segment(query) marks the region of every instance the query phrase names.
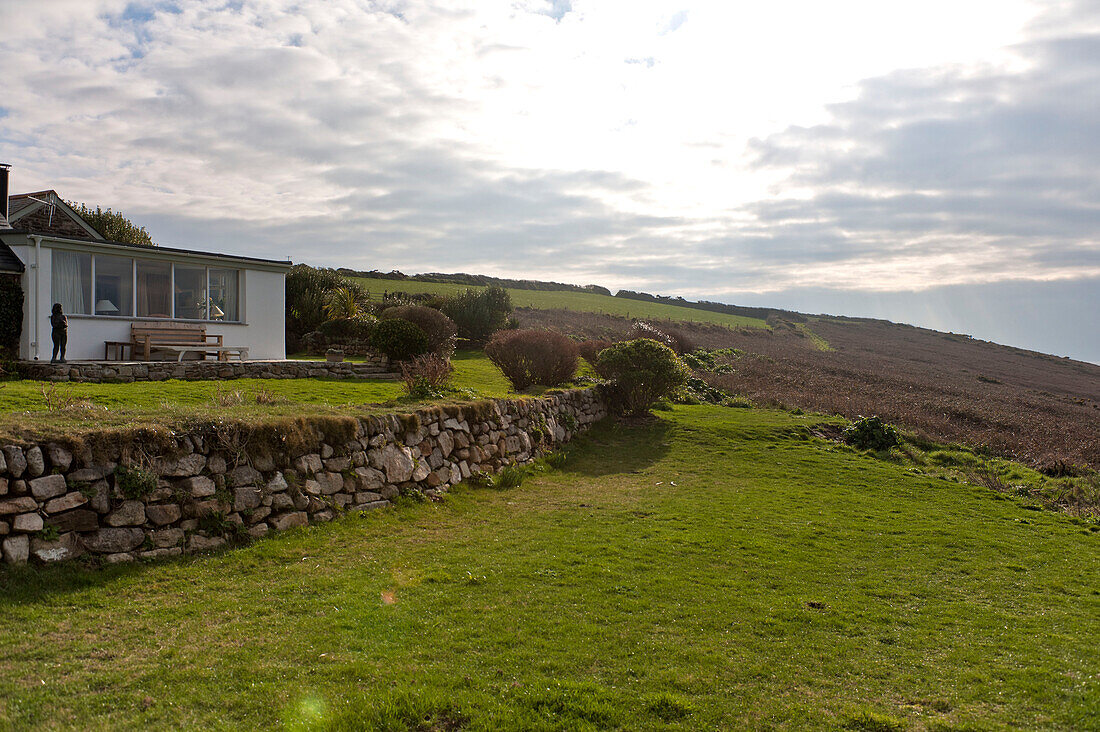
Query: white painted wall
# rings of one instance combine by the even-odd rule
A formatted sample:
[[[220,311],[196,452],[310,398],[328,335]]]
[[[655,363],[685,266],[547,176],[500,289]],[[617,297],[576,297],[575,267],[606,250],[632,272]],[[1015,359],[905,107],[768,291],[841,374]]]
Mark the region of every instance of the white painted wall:
[[[204,322],[207,334],[222,334],[224,346],[248,346],[250,360],[285,359],[285,269],[250,269],[248,263],[214,259],[204,261],[191,255],[185,259],[168,258],[182,263],[237,268],[241,270],[240,297],[242,324]],[[35,248],[6,239],[13,251],[27,267],[22,284],[25,294],[23,331],[20,344],[20,358],[28,360],[49,360],[52,352],[51,327],[48,318],[54,301],[52,295],[52,250],[48,239],[43,239],[37,281],[41,284],[40,291],[35,294]],[[129,341],[132,322],[153,322],[146,318],[73,315],[69,314],[67,360],[103,360],[105,341]],[[115,250],[111,254],[133,256],[129,250]],[[36,316],[38,322],[37,349],[33,321]],[[32,305],[32,298],[37,305],[37,315]]]

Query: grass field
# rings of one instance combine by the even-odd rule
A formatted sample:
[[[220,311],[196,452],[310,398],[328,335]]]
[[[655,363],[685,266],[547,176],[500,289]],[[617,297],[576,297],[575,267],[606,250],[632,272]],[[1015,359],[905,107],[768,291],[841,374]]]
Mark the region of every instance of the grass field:
[[[564,309],[585,312],[601,313],[636,318],[712,323],[734,328],[739,327],[767,328],[765,322],[760,319],[664,304],[633,300],[597,294],[567,291],[542,291],[518,289],[507,289],[515,306],[539,309]],[[385,292],[401,291],[415,293],[455,294],[471,288],[465,285],[422,282],[414,280],[392,280],[365,278],[354,278],[361,284],[377,299]]]
[[[388,404],[406,408],[415,402],[405,398],[401,381],[317,379],[245,379],[226,381],[187,381],[173,380],[132,384],[61,383],[54,385],[32,380],[0,382],[0,435],[27,435],[52,433],[59,429],[70,430],[149,423],[154,424],[190,419],[224,418],[259,419],[299,415],[307,405],[313,414],[346,413],[349,409],[369,404]],[[480,351],[461,351],[451,359],[455,370],[453,380],[459,398],[500,397],[509,394],[510,384]],[[50,400],[55,404],[66,402],[83,403],[75,408],[49,409]]]
[[[679,406],[653,424],[629,429],[604,426],[570,449],[566,466],[510,490],[462,489],[440,504],[411,504],[293,532],[217,556],[86,572],[77,566],[2,571],[0,580],[0,728],[286,727],[297,729],[724,729],[773,727],[864,730],[1028,728],[1097,729],[1100,721],[1100,536],[1064,515],[1032,510],[986,489],[916,475],[892,464],[807,438],[806,425],[818,418],[758,410]]]

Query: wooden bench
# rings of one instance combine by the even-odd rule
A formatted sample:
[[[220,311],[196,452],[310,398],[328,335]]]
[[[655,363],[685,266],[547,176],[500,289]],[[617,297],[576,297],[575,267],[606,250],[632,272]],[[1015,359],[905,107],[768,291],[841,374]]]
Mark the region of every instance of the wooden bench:
[[[248,347],[225,346],[221,335],[207,335],[205,326],[192,324],[168,322],[164,323],[132,323],[131,328],[131,338],[129,342],[117,341],[105,341],[105,360],[109,358],[111,347],[116,348],[122,358],[126,347],[131,348],[131,359],[149,361],[154,352],[166,352],[176,355],[178,361],[182,361],[185,353],[198,353],[204,359],[213,352],[219,361],[227,361],[230,354],[235,354],[239,360],[247,359]]]

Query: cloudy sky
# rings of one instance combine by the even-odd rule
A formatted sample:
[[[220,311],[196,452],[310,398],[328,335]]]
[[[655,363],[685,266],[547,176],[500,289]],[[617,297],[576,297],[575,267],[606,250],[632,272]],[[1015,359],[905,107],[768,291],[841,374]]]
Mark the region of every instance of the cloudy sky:
[[[54,188],[65,197],[123,210],[165,244],[364,269],[471,272],[562,281],[830,313],[883,317],[1100,362],[1100,2],[1005,0],[771,0],[765,3],[623,0],[238,0],[135,2],[108,0],[0,0],[0,161],[12,163],[15,191]]]

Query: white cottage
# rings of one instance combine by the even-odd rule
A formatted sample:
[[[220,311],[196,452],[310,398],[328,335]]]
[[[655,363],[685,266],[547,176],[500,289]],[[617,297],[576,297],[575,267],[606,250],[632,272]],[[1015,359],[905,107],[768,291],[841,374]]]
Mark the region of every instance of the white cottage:
[[[291,264],[287,262],[164,247],[148,247],[108,241],[51,190],[17,195],[8,195],[8,167],[0,164],[0,272],[20,277],[24,294],[23,323],[18,350],[23,360],[49,360],[52,351],[50,317],[52,305],[59,302],[69,319],[67,360],[99,360],[108,357],[106,343],[130,341],[132,326],[175,323],[201,326],[211,336],[221,335],[223,345],[247,348],[249,359],[285,359],[285,276]]]

